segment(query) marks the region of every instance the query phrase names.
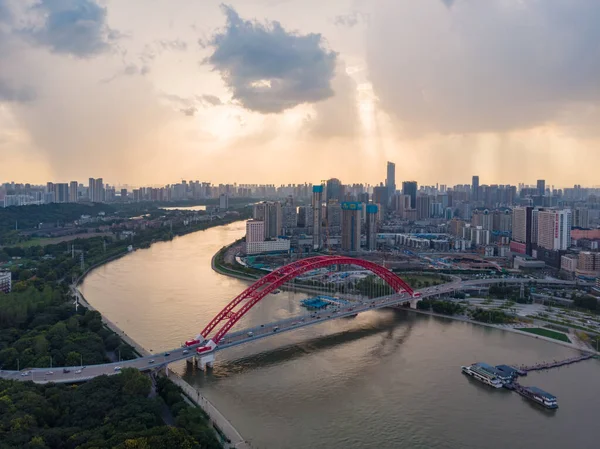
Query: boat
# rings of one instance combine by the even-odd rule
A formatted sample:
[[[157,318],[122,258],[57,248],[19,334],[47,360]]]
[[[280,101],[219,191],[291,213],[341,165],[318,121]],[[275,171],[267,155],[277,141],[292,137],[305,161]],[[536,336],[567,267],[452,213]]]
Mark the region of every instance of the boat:
[[[553,395],[547,392],[536,387],[524,387],[519,385],[516,389],[517,392],[524,397],[549,409],[557,409],[558,407],[557,398]]]
[[[477,363],[473,364],[468,366],[462,366],[461,369],[463,373],[468,375],[485,384],[490,386],[494,388],[503,388],[503,382],[496,375],[496,374],[489,371],[480,365],[488,366],[488,365]]]

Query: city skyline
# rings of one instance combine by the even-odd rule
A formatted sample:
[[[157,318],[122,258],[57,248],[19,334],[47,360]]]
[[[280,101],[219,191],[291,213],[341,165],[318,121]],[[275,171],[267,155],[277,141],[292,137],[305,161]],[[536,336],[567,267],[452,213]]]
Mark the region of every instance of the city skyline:
[[[570,0],[567,21],[562,1],[529,3],[495,0],[479,3],[458,0],[390,1],[273,2],[265,0],[218,2],[182,1],[175,10],[169,2],[43,1],[35,8],[25,2],[0,0],[0,55],[11,63],[0,66],[0,182],[11,178],[43,184],[49,179],[66,182],[100,176],[112,184],[158,185],[177,179],[202,179],[215,183],[240,182],[297,183],[306,181],[308,169],[313,179],[329,179],[332,166],[344,183],[385,181],[384,162],[395,161],[397,182],[417,178],[421,184],[461,184],[474,172],[489,184],[529,182],[545,178],[556,186],[595,185],[593,174],[581,167],[597,165],[599,99],[597,90],[600,68],[597,49],[589,45],[598,38],[593,20],[600,12],[600,4],[591,0]],[[585,65],[578,55],[587,55]]]

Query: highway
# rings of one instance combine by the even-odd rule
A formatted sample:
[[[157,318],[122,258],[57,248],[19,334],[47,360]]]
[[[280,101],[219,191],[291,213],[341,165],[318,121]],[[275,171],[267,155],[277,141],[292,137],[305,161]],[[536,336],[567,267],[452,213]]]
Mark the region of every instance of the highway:
[[[456,277],[452,282],[419,290],[421,298],[413,298],[405,292],[372,299],[366,299],[335,307],[250,328],[228,333],[214,350],[205,352],[203,356],[225,349],[285,332],[331,320],[352,316],[365,311],[398,305],[409,302],[414,306],[417,301],[423,298],[445,294],[461,290],[467,287],[505,282],[511,284],[527,283],[532,280],[527,278],[477,279],[462,281]],[[98,365],[26,369],[19,371],[0,371],[0,378],[41,383],[72,383],[83,382],[101,375],[115,375],[123,368],[135,368],[141,371],[158,369],[176,361],[187,359],[193,356],[197,347],[203,346],[202,342],[187,348],[178,347],[163,352],[126,361]],[[536,284],[576,285],[576,282],[550,279],[544,280],[535,280]],[[580,286],[585,284],[580,282]]]

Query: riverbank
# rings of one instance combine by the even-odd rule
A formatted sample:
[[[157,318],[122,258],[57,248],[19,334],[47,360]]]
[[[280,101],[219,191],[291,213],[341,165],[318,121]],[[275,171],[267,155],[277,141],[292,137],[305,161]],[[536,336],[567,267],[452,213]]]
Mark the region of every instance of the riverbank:
[[[169,378],[183,390],[186,395],[195,405],[199,407],[208,415],[213,426],[216,432],[223,436],[229,442],[224,445],[225,449],[234,448],[250,449],[251,446],[246,442],[229,420],[222,415],[218,409],[197,390],[187,383],[177,374],[169,370]],[[75,298],[80,305],[90,310],[100,312],[101,318],[104,325],[118,336],[122,341],[131,346],[138,355],[145,356],[151,355],[151,352],[125,333],[119,326],[107,318],[98,310],[88,302],[78,287],[93,270],[129,254],[133,252],[126,251],[110,257],[87,268],[81,276],[71,285],[71,289]],[[204,231],[214,227],[223,226],[235,223],[240,220],[233,220],[226,223],[216,223],[212,226],[200,229],[179,233],[178,237],[195,232]],[[160,241],[152,241],[151,245]]]

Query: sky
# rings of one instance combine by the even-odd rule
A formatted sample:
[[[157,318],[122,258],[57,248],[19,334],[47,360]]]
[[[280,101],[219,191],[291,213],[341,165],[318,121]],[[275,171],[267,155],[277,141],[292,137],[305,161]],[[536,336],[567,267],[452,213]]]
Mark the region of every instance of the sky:
[[[225,2],[207,0],[0,0],[0,181],[63,182],[99,177],[112,184],[158,185],[186,179],[217,183],[284,183],[317,182],[334,176],[345,182],[378,183],[385,180],[386,160],[396,162],[397,183],[414,178],[422,184],[469,184],[472,175],[479,174],[481,184],[533,183],[541,177],[552,186],[598,185],[596,170],[600,162],[600,6],[599,0],[237,0]]]

